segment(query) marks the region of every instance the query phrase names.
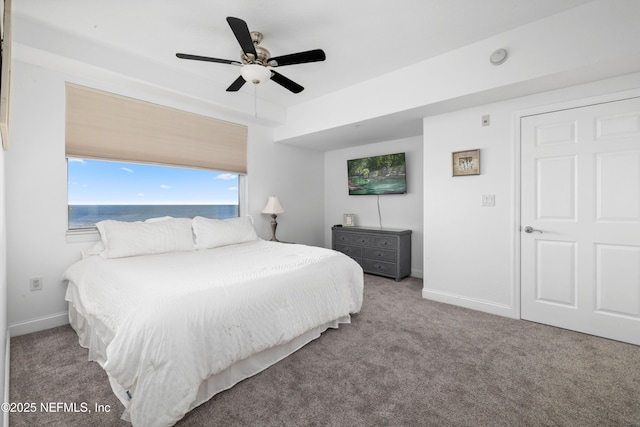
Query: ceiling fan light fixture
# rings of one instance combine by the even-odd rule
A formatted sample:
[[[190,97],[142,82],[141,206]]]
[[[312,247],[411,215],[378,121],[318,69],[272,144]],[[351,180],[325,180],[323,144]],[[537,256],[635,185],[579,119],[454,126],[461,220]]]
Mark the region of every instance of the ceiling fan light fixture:
[[[246,64],[241,67],[240,73],[245,80],[246,81],[254,84],[258,84],[271,78],[271,71],[266,67],[261,65],[255,64]]]

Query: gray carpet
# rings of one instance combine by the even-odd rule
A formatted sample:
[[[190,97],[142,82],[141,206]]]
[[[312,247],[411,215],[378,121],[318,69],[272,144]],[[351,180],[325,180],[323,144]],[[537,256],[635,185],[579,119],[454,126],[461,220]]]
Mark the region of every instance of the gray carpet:
[[[323,336],[274,366],[220,394],[185,416],[178,426],[640,426],[640,347],[528,322],[510,319],[421,299],[422,280],[406,279],[399,283],[367,274],[365,278],[365,300],[362,312],[353,318],[352,324],[325,332]],[[87,361],[87,350],[81,348],[72,329],[66,326],[11,339],[11,402],[37,403],[36,413],[10,413],[10,426],[127,426],[119,417],[123,408],[112,393],[106,375],[96,363]],[[40,402],[77,403],[80,411],[82,401],[93,411],[95,404],[110,405],[111,411],[101,413],[41,412]]]

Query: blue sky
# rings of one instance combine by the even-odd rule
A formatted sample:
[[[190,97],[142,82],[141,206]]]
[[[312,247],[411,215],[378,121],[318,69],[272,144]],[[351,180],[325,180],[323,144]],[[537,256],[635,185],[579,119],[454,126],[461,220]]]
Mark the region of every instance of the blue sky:
[[[238,204],[238,175],[204,170],[115,162],[76,159],[68,158],[68,204]]]

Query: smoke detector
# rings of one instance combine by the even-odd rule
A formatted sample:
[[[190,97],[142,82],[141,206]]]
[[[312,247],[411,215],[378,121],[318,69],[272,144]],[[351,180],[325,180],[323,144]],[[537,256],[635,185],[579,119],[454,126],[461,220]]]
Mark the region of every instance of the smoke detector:
[[[495,65],[499,65],[503,63],[507,60],[508,54],[506,50],[504,49],[498,49],[492,53],[489,59],[490,59],[491,64]]]

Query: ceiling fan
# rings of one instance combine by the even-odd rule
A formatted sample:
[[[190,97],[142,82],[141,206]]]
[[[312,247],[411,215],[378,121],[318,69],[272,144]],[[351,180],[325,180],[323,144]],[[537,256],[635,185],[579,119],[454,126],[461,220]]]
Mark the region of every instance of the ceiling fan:
[[[317,49],[275,57],[271,57],[270,52],[260,45],[264,35],[258,32],[250,32],[245,21],[239,18],[227,17],[226,19],[241,47],[242,52],[240,61],[215,58],[181,53],[176,53],[177,58],[229,64],[241,66],[240,75],[226,90],[232,92],[238,91],[247,81],[256,84],[270,79],[294,93],[300,93],[305,88],[277,72],[273,68],[289,65],[323,61],[327,58],[323,50]]]

